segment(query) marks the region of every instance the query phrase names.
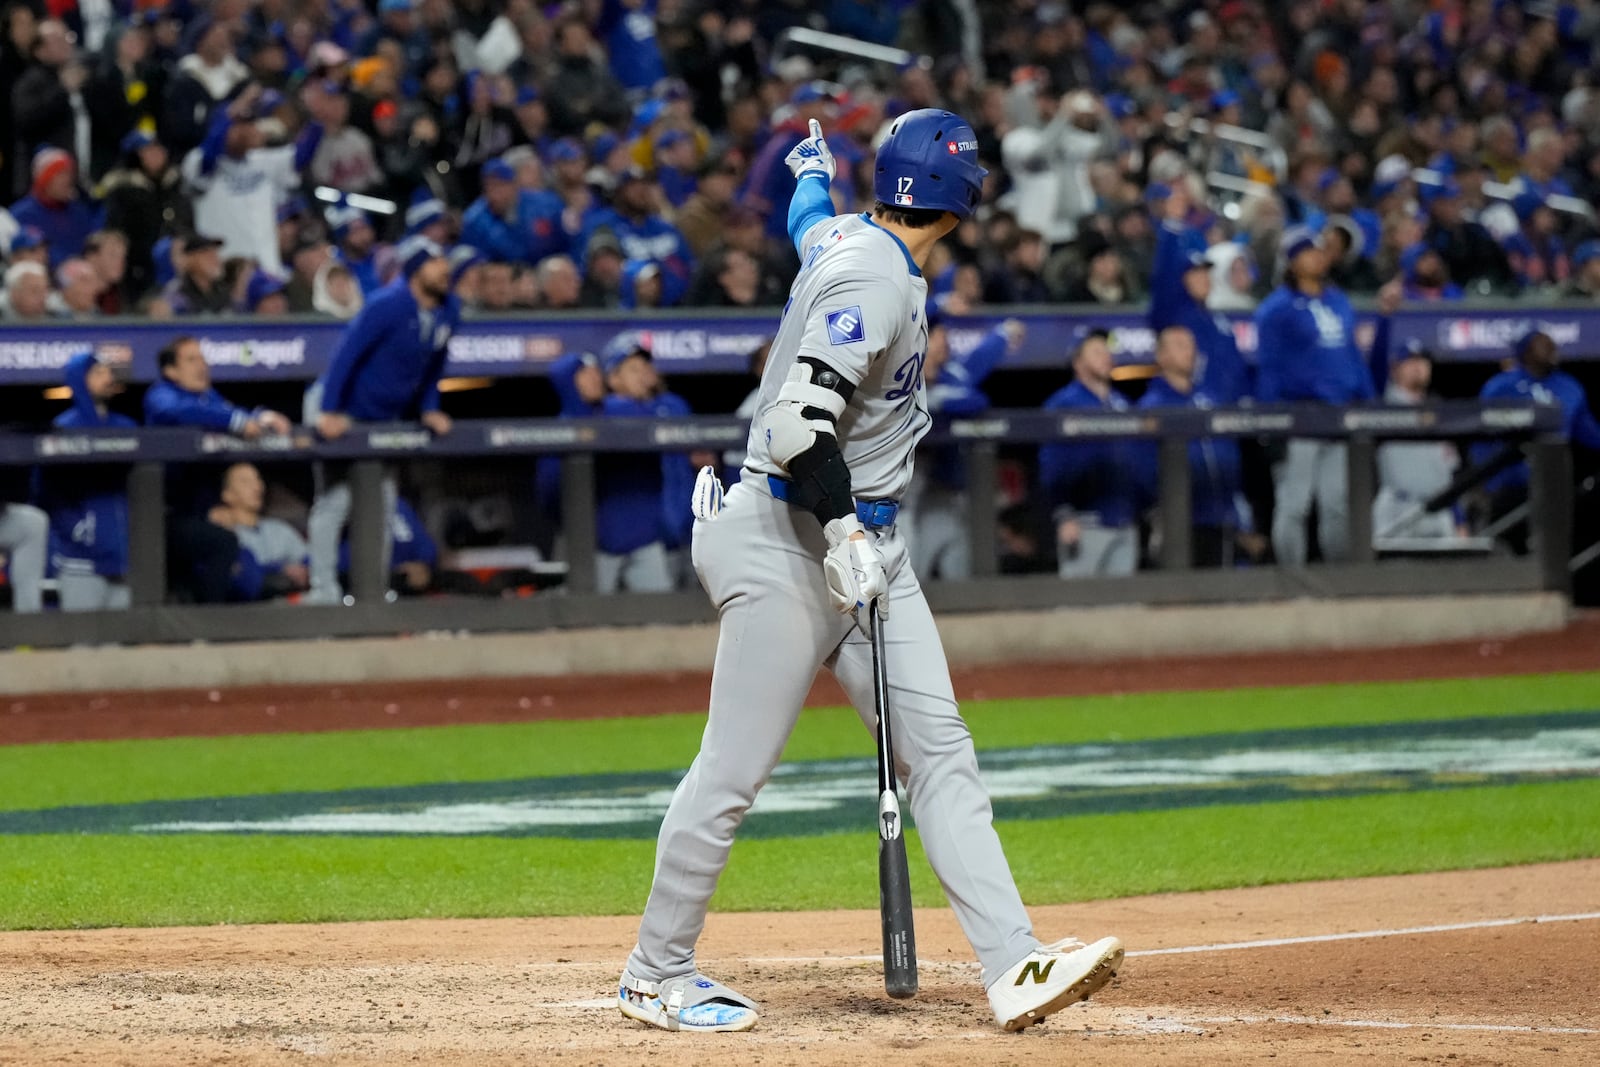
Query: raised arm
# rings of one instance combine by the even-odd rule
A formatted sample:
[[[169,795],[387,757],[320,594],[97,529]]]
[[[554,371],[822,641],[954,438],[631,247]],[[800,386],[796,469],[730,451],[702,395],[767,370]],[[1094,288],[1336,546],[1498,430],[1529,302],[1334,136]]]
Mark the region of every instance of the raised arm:
[[[833,217],[834,212],[829,193],[830,184],[835,174],[834,160],[823,136],[820,123],[814,119],[810,121],[810,136],[802,140],[784,160],[798,181],[788,209],[787,229],[798,253],[804,256],[803,237],[817,223]]]

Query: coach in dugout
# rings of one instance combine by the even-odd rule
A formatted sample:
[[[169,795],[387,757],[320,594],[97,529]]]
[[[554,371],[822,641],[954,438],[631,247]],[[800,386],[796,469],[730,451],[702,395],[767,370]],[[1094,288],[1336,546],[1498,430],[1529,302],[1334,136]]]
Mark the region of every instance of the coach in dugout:
[[[1514,350],[1517,364],[1489,380],[1479,395],[1484,400],[1524,400],[1560,408],[1564,434],[1569,441],[1584,449],[1600,452],[1600,424],[1590,408],[1585,390],[1576,378],[1559,369],[1560,353],[1555,341],[1541,330],[1530,330],[1517,341]],[[1490,479],[1485,487],[1491,496],[1491,519],[1501,519],[1528,501],[1530,477],[1528,465],[1520,462]],[[1503,536],[1516,554],[1526,554],[1529,547],[1529,528],[1525,520],[1515,523]],[[1486,441],[1473,447],[1473,458],[1480,463],[1492,457],[1501,446]]]
[[[1113,440],[1078,440],[1045,444],[1039,449],[1039,478],[1057,532],[1058,574],[1062,579],[1125,576],[1135,572],[1139,559],[1138,516],[1141,508],[1136,451],[1128,442]],[[1093,329],[1080,342],[1072,358],[1073,381],[1049,397],[1042,406],[1046,410],[1128,411],[1130,405],[1112,384],[1113,359],[1106,330]]]
[[[238,547],[234,533],[209,521],[208,512],[216,502],[215,468],[172,467],[167,484],[167,565],[173,593],[180,602],[221,603],[228,599]],[[291,423],[283,414],[265,409],[250,410],[229,403],[212,387],[210,370],[198,339],[184,335],[167,344],[158,355],[160,379],[147,391],[144,401],[145,424],[149,426],[190,427],[234,434],[247,439],[290,432]]]
[[[373,294],[343,334],[326,373],[307,391],[305,421],[328,441],[347,434],[356,422],[389,422],[417,419],[435,435],[449,434],[452,420],[441,410],[438,384],[444,367],[449,339],[460,317],[459,303],[452,294],[452,267],[443,247],[420,235],[404,240],[396,250],[402,275]],[[342,603],[345,597],[338,577],[339,543],[352,506],[347,464],[319,464],[316,469],[317,494],[308,518],[311,587],[304,601],[315,604]],[[393,525],[398,489],[393,472],[386,472],[383,482],[385,530]]]
[[[1284,272],[1283,282],[1259,307],[1254,318],[1257,331],[1257,399],[1263,403],[1285,403],[1347,405],[1375,399],[1373,374],[1356,341],[1354,312],[1345,294],[1327,280],[1329,260],[1311,229],[1297,225],[1286,230],[1280,239],[1280,259]],[[1349,558],[1347,457],[1344,442],[1291,437],[1284,458],[1274,466],[1275,500],[1272,541],[1278,563],[1302,567],[1308,559],[1307,522],[1315,499],[1318,517],[1318,542],[1324,561],[1343,561]],[[1375,351],[1387,351],[1386,325],[1399,296],[1392,288],[1380,294],[1379,329],[1372,346]]]
[[[120,464],[88,464],[44,469],[40,478],[40,503],[50,516],[50,563],[57,576],[59,606],[64,611],[123,610],[132,600],[126,580],[128,561],[128,506],[126,492],[127,467]],[[56,431],[137,427],[136,421],[109,408],[110,402],[123,391],[123,382],[110,365],[87,351],[69,358],[63,375],[71,391],[71,406],[52,422]]]

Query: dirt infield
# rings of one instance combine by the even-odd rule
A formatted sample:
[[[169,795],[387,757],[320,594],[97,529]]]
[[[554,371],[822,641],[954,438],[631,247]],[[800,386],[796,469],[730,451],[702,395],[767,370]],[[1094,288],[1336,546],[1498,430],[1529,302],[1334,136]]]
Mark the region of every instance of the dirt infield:
[[[766,1014],[757,1030],[747,1035],[673,1035],[628,1023],[613,1008],[614,980],[634,934],[633,918],[453,921],[0,934],[0,1063],[130,1065],[395,1063],[703,1065],[708,1062],[806,1067],[830,1064],[1233,1064],[1592,1064],[1600,1062],[1600,861],[1163,896],[1034,909],[1041,932],[1122,935],[1131,951],[1120,978],[1092,1001],[1020,1036],[994,1028],[967,948],[948,910],[918,913],[923,992],[912,1002],[886,1000],[873,954],[878,920],[874,913],[713,915],[702,945],[702,966],[758,998]]]
[[[620,716],[703,710],[709,686],[708,674],[545,677],[333,686],[275,686],[203,691],[183,690],[23,696],[0,701],[0,743],[310,731]],[[1391,649],[1135,660],[1104,664],[1047,663],[976,668],[955,672],[956,692],[962,700],[1319,683],[1402,680],[1600,669],[1600,613],[1579,617],[1563,631],[1492,642],[1469,642]],[[846,703],[833,679],[823,674],[812,691],[811,705]],[[223,654],[215,648],[195,654]]]
[[[1131,952],[1120,978],[1092,1001],[1020,1036],[995,1029],[964,939],[948,910],[918,912],[923,992],[912,1003],[886,1000],[876,959],[877,915],[868,912],[714,915],[701,945],[702,966],[759,999],[766,1014],[754,1034],[705,1037],[659,1033],[622,1020],[613,1007],[615,977],[633,937],[636,919],[529,919],[0,934],[0,1065],[388,1064],[397,1063],[694,1065],[964,1064],[1229,1065],[1428,1063],[1455,1066],[1600,1063],[1600,859],[1563,864],[1158,896],[1033,909],[1041,935],[1123,936]],[[704,705],[705,676],[675,675],[29,697],[0,701],[0,743],[389,727],[696,710]],[[1398,650],[997,668],[961,672],[955,682],[963,699],[1532,673],[1600,668],[1600,618],[1587,617],[1558,635]],[[832,682],[819,682],[813,702],[843,702]]]

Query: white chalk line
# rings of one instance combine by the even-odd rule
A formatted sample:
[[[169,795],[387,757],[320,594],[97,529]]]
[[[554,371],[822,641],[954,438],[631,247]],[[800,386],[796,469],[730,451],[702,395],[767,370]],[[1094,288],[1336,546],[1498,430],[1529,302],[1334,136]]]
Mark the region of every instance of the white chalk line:
[[[1557,915],[1548,915],[1388,929],[1235,942],[1132,951],[1126,954],[1131,957],[1213,952],[1354,940],[1416,935],[1504,927],[1532,923],[1547,923],[1589,921],[1600,919],[1600,911]]]
[[[1351,1028],[1464,1032],[1531,1033],[1559,1035],[1600,1035],[1600,1029],[1587,1028],[1481,1023],[1450,1023],[1389,1020],[1354,1019],[1290,1015],[1260,1016],[1220,1016],[1174,1015],[1150,1020],[1154,1022],[1171,1022],[1201,1025],[1313,1025]]]
[[[1294,937],[1204,944],[1154,949],[1127,951],[1128,958],[1152,956],[1216,952],[1415,935],[1506,927],[1527,924],[1588,921],[1600,919],[1600,912],[1576,913],[1532,916],[1339,933],[1308,935]],[[773,957],[743,958],[741,962],[753,964],[810,964],[836,962],[881,963],[881,955],[847,955],[849,956]],[[942,964],[977,969],[976,963]],[[937,962],[921,961],[922,966],[942,966]]]

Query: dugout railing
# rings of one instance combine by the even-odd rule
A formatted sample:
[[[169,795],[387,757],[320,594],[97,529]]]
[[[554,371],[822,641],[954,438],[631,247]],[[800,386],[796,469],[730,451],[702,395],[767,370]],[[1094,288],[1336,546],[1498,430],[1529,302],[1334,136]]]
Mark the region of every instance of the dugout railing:
[[[740,448],[748,425],[737,417],[696,417],[676,420],[471,420],[438,439],[415,425],[361,426],[340,441],[318,441],[308,432],[252,442],[208,431],[147,429],[0,436],[0,465],[38,467],[109,463],[127,465],[132,608],[119,612],[0,614],[0,647],[334,637],[441,631],[509,631],[582,626],[679,623],[710,620],[713,612],[698,589],[670,594],[595,594],[595,458],[598,453]],[[1274,407],[1126,412],[1003,410],[939,424],[927,443],[957,445],[965,456],[969,501],[995,500],[1001,447],[1064,440],[1148,439],[1159,443],[1159,569],[1124,578],[1063,581],[1051,576],[999,575],[995,508],[968,507],[973,577],[927,586],[935,610],[1041,609],[1120,603],[1214,603],[1303,597],[1569,591],[1568,557],[1571,553],[1572,463],[1558,408],[1520,404],[1446,403],[1415,408]],[[310,606],[279,602],[210,606],[166,604],[166,465],[223,464],[242,460],[262,462],[333,460],[349,462],[353,499],[349,530],[351,606]],[[388,602],[383,560],[382,479],[387,464],[561,455],[562,507],[567,570],[563,586],[526,598],[437,596]],[[1296,568],[1191,569],[1189,440],[1210,436],[1268,439],[1305,437],[1348,442],[1351,562]],[[1372,521],[1376,447],[1388,439],[1497,440],[1523,448],[1530,467],[1533,555],[1420,561],[1374,558]]]

